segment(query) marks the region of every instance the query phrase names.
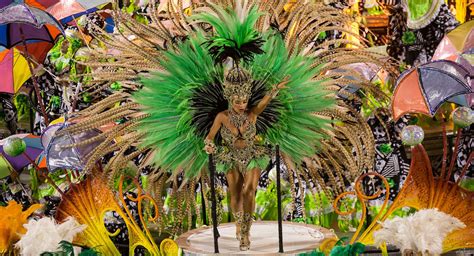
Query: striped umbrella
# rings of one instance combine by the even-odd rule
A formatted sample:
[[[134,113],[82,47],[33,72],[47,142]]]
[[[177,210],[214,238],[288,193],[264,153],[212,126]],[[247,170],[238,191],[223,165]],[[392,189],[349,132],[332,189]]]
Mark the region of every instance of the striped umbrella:
[[[11,48],[17,45],[22,44],[25,48],[25,52],[27,59],[30,60],[30,54],[27,47],[28,43],[40,41],[50,42],[54,42],[59,35],[64,35],[64,31],[60,23],[56,20],[48,13],[38,8],[22,3],[11,3],[11,4],[1,9],[0,10],[0,46]],[[43,116],[47,125],[49,122],[38,85],[35,77],[33,73],[33,68],[29,60],[29,70],[33,74],[32,78],[36,94],[41,110]]]
[[[31,76],[31,74],[28,68],[28,63],[26,59],[22,56],[18,49],[14,49],[6,50],[0,52],[0,93],[6,93],[15,94],[20,88]]]
[[[430,116],[434,116],[436,112],[443,103],[452,99],[457,96],[464,96],[474,93],[473,87],[474,82],[470,77],[470,72],[455,62],[444,60],[436,61],[424,64],[407,71],[399,77],[392,98],[392,113],[395,120],[408,113],[422,113]],[[465,97],[463,102],[455,102],[461,105],[470,106],[469,98]]]
[[[39,41],[54,42],[59,35],[64,34],[61,24],[53,17],[48,13],[38,8],[22,3],[13,3],[1,9],[0,10],[0,45],[9,48],[13,47],[24,42]]]

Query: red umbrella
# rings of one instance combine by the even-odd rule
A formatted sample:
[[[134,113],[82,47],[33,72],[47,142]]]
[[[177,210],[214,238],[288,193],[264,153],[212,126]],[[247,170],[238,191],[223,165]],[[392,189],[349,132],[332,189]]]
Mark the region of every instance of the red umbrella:
[[[396,120],[403,115],[409,113],[422,113],[428,115],[433,116],[441,105],[448,100],[453,101],[453,97],[459,96],[463,96],[474,93],[473,88],[473,82],[470,78],[470,72],[455,62],[441,60],[421,65],[410,70],[401,75],[397,82],[392,99],[392,110],[393,118]],[[465,96],[462,103],[456,99],[456,103],[467,106],[470,104]]]

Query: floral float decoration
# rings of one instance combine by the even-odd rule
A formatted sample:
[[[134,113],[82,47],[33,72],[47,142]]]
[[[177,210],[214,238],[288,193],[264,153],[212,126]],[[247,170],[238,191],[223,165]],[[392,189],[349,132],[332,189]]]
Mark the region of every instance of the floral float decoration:
[[[28,222],[27,218],[35,211],[42,207],[40,204],[35,204],[29,207],[26,211],[22,211],[22,205],[21,205],[14,201],[10,201],[6,207],[0,207],[0,253],[5,253],[9,251],[14,243],[20,238],[19,234],[23,234],[27,231],[22,225]]]
[[[134,251],[137,246],[142,246],[152,255],[161,255],[159,248],[154,241],[149,230],[146,226],[146,222],[143,216],[142,206],[145,200],[149,200],[154,208],[155,215],[150,217],[147,221],[156,221],[158,218],[158,209],[156,204],[150,196],[143,193],[136,179],[132,181],[137,189],[137,196],[134,198],[127,194],[127,198],[137,204],[140,223],[135,220],[130,210],[126,206],[124,199],[124,191],[123,187],[125,176],[121,177],[119,185],[119,199],[120,203],[116,200],[113,192],[111,191],[104,178],[97,174],[87,178],[79,184],[71,184],[69,191],[65,193],[59,206],[57,212],[56,219],[62,220],[72,216],[81,224],[86,224],[87,228],[78,237],[77,242],[90,248],[94,248],[99,254],[106,255],[121,255],[110,238],[118,234],[120,230],[111,233],[105,228],[104,215],[109,211],[115,211],[121,216],[127,226],[129,237],[129,254],[134,256]],[[124,205],[123,209],[120,205]]]
[[[58,223],[52,218],[45,217],[38,220],[31,219],[24,227],[27,231],[21,238],[15,247],[20,249],[20,254],[24,256],[36,256],[39,252],[42,253],[49,251],[56,251],[57,247],[63,242],[67,242],[71,243],[76,235],[81,232],[87,227],[84,225],[79,225],[73,217],[68,217],[63,223]],[[77,254],[80,249],[75,250]],[[44,237],[47,236],[47,239]]]
[[[385,187],[389,189],[389,184],[385,178],[376,173],[366,173],[359,177],[355,183],[355,191],[346,192],[338,196],[334,202],[334,206],[336,213],[343,215],[351,214],[356,210],[341,212],[337,206],[343,197],[350,195],[355,195],[362,205],[362,216],[359,227],[349,243],[359,242],[367,245],[375,245],[374,233],[382,228],[389,216],[397,210],[406,207],[411,207],[421,211],[438,211],[452,222],[452,229],[446,229],[446,236],[444,240],[439,240],[442,253],[458,249],[469,248],[474,248],[474,192],[465,190],[460,184],[474,158],[474,151],[470,154],[466,164],[454,180],[453,177],[455,166],[456,154],[452,155],[449,167],[447,163],[448,142],[445,129],[443,129],[443,140],[444,150],[440,176],[434,177],[431,163],[420,139],[422,130],[414,127],[405,131],[407,135],[404,144],[412,146],[412,158],[409,174],[400,192],[392,204],[388,208],[388,198],[386,197],[379,213],[365,231],[360,235],[366,217],[365,202],[379,196],[381,191],[369,196],[362,193],[362,180],[367,177],[375,177],[381,179]],[[461,130],[459,128],[453,152],[457,152],[461,135]],[[463,121],[455,120],[456,124],[467,123]],[[386,249],[383,244],[381,249]]]

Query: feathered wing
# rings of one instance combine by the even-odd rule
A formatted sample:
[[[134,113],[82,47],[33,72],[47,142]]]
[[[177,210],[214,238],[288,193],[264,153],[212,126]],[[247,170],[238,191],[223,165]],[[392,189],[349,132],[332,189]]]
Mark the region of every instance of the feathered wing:
[[[243,61],[255,81],[250,106],[255,105],[264,96],[271,86],[283,80],[286,75],[291,78],[287,86],[258,118],[258,132],[266,136],[273,145],[279,144],[282,152],[295,162],[300,162],[302,158],[313,155],[322,136],[320,130],[327,127],[328,121],[313,114],[331,107],[333,102],[319,84],[321,81],[313,80],[318,73],[318,69],[312,66],[313,60],[309,57],[298,54],[290,55],[279,32],[266,33],[264,39],[253,27],[259,15],[253,7],[241,22],[234,11],[213,6],[218,16],[205,13],[197,14],[193,19],[211,24],[216,31],[216,35],[206,39],[200,31],[179,46],[176,51],[167,51],[162,64],[164,71],[156,73],[150,78],[143,79],[144,89],[135,94],[136,100],[149,116],[141,121],[141,130],[145,135],[142,145],[156,150],[154,162],[163,168],[175,171],[183,170],[188,178],[193,178],[202,170],[207,160],[203,149],[203,141],[218,112],[226,109],[227,104],[222,94],[222,64],[215,65],[213,60],[221,61],[230,57]],[[227,45],[227,41],[236,45]],[[258,45],[264,42],[262,48]],[[245,49],[250,45],[252,49]]]
[[[257,125],[273,145],[279,145],[282,152],[296,162],[301,162],[302,158],[312,156],[317,148],[323,136],[320,130],[330,128],[328,119],[317,116],[313,113],[332,108],[334,103],[333,97],[328,97],[329,92],[325,90],[315,78],[319,73],[318,68],[312,66],[314,60],[310,57],[299,54],[290,54],[278,32],[269,32],[265,38],[266,42],[263,47],[264,54],[255,56],[254,60],[248,67],[254,79],[267,85],[267,91],[271,86],[281,82],[287,75],[289,79],[287,87],[281,90],[278,95],[258,118]]]
[[[142,120],[138,129],[145,135],[142,141],[142,146],[151,148],[156,151],[154,162],[157,166],[175,171],[183,170],[187,177],[195,177],[202,169],[207,161],[207,157],[203,149],[203,141],[206,131],[211,127],[207,124],[200,126],[199,115],[195,116],[200,107],[193,102],[193,98],[198,91],[205,91],[210,86],[219,86],[218,78],[222,76],[222,69],[215,65],[207,50],[200,45],[205,41],[202,33],[198,33],[179,45],[176,51],[166,51],[163,63],[164,71],[155,73],[151,77],[143,78],[142,82],[145,87],[134,95],[135,100],[143,107],[142,110],[149,115]],[[208,115],[216,114],[220,111],[217,103],[214,107],[205,109]],[[207,120],[214,120],[210,116]],[[208,96],[204,93],[203,97]]]
[[[113,174],[126,166],[133,159],[143,152],[160,152],[165,145],[164,151],[156,159],[171,161],[165,166],[178,166],[179,170],[171,170],[176,173],[183,169],[189,170],[188,163],[184,162],[180,165],[164,155],[166,150],[177,149],[170,154],[184,161],[193,154],[180,154],[181,145],[171,146],[163,141],[154,143],[148,135],[164,139],[165,135],[146,133],[142,119],[151,114],[144,110],[127,92],[141,90],[142,86],[137,80],[143,73],[164,72],[169,74],[166,50],[178,54],[182,46],[179,39],[193,38],[197,28],[203,28],[210,38],[217,35],[216,31],[188,18],[183,6],[175,6],[164,13],[159,12],[152,0],[146,15],[151,23],[145,25],[135,20],[129,15],[119,10],[114,12],[119,34],[102,33],[96,37],[113,51],[92,50],[93,54],[84,64],[91,68],[90,84],[85,85],[92,95],[108,88],[101,83],[121,82],[123,89],[89,108],[76,114],[78,123],[63,131],[73,133],[97,128],[115,121],[119,118],[125,122],[115,122],[113,128],[100,135],[105,141],[91,152],[86,170],[91,170],[99,160],[104,163],[104,170]],[[323,42],[316,40],[320,33],[335,31],[357,37],[351,30],[352,18],[330,7],[317,3],[306,3],[302,1],[286,5],[287,1],[268,0],[264,1],[254,1],[243,7],[245,13],[254,6],[262,13],[253,26],[265,40],[269,37],[265,33],[273,33],[269,28],[274,28],[283,34],[287,55],[276,54],[284,48],[279,47],[271,48],[272,44],[267,42],[261,45],[266,58],[258,57],[248,64],[253,66],[252,73],[257,79],[250,104],[254,104],[266,94],[270,85],[283,77],[283,70],[297,80],[289,84],[262,114],[257,123],[259,133],[267,135],[269,141],[280,144],[283,152],[296,160],[307,153],[291,152],[302,146],[302,152],[309,150],[308,145],[301,145],[301,138],[307,138],[311,132],[318,136],[317,130],[304,130],[304,136],[297,140],[293,138],[297,132],[292,126],[316,128],[312,115],[306,120],[310,112],[307,108],[315,109],[321,97],[315,97],[312,90],[310,94],[311,101],[304,98],[311,89],[307,84],[314,84],[320,94],[318,83],[309,76],[301,86],[298,67],[284,67],[286,61],[291,60],[295,63],[307,63],[307,59],[296,54],[312,56],[313,66],[303,66],[307,70],[318,73],[314,66],[324,65],[316,78],[326,89],[336,92],[341,86],[355,83],[344,78],[343,73],[328,74],[327,71],[338,69],[343,65],[353,63],[374,63],[395,74],[399,72],[378,54],[364,51],[364,40],[350,41],[344,37],[330,38]],[[289,171],[304,174],[303,178],[319,184],[313,188],[315,192],[324,191],[330,198],[345,190],[340,180],[353,181],[362,171],[373,168],[373,138],[370,128],[358,110],[345,102],[337,101],[338,108],[317,111],[318,115],[338,120],[345,125],[335,125],[333,131],[321,130],[329,135],[322,143],[321,150],[305,161],[303,172],[290,166]],[[193,87],[193,96],[180,106],[192,106],[187,114],[193,112],[190,129],[195,129],[192,134],[197,134],[196,140],[209,129],[215,113],[228,105],[220,96],[220,84],[210,84]],[[171,126],[169,119],[190,121],[174,112],[164,119],[146,119],[152,130],[157,131],[152,125],[162,122]],[[207,1],[201,1],[190,9],[193,14],[203,11],[217,15],[215,8]],[[378,88],[366,81],[357,83],[364,92],[369,92],[379,97]],[[168,176],[159,174],[150,188],[169,186]],[[273,80],[261,83],[268,67],[272,67]],[[205,156],[200,148],[191,160],[194,165]],[[224,8],[233,5],[228,1],[211,1]],[[363,102],[356,94],[349,94],[350,101]],[[136,144],[149,145],[155,150],[148,150],[145,146],[136,152]],[[176,106],[171,95],[165,103]],[[139,164],[142,169],[150,166],[147,161]],[[80,144],[95,142],[94,137]],[[195,168],[187,174],[192,175],[200,168]],[[146,84],[143,90],[153,91]],[[261,76],[255,70],[262,67]],[[351,45],[356,48],[346,48],[345,45]],[[355,75],[349,71],[344,71],[348,75]],[[113,61],[103,62],[112,57]],[[105,155],[114,153],[112,158]],[[194,67],[185,72],[193,72]],[[217,108],[210,107],[214,102]],[[137,131],[137,125],[143,127]],[[293,95],[293,90],[300,93]],[[110,52],[117,53],[111,57]],[[349,150],[355,148],[354,154]],[[285,130],[288,136],[283,137]],[[168,133],[173,128],[167,128]],[[179,138],[184,138],[183,132]]]

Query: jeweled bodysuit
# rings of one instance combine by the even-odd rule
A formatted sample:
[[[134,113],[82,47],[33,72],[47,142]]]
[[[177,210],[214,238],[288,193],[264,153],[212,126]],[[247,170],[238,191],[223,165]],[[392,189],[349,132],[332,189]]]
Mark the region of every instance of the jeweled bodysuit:
[[[267,150],[264,146],[256,145],[256,134],[257,130],[255,124],[249,120],[248,114],[246,113],[240,115],[229,110],[229,117],[230,123],[238,130],[238,134],[233,133],[230,129],[223,125],[220,130],[223,141],[223,145],[216,156],[217,160],[224,165],[231,165],[239,171],[239,172],[244,173],[247,169],[250,162],[265,155]]]

